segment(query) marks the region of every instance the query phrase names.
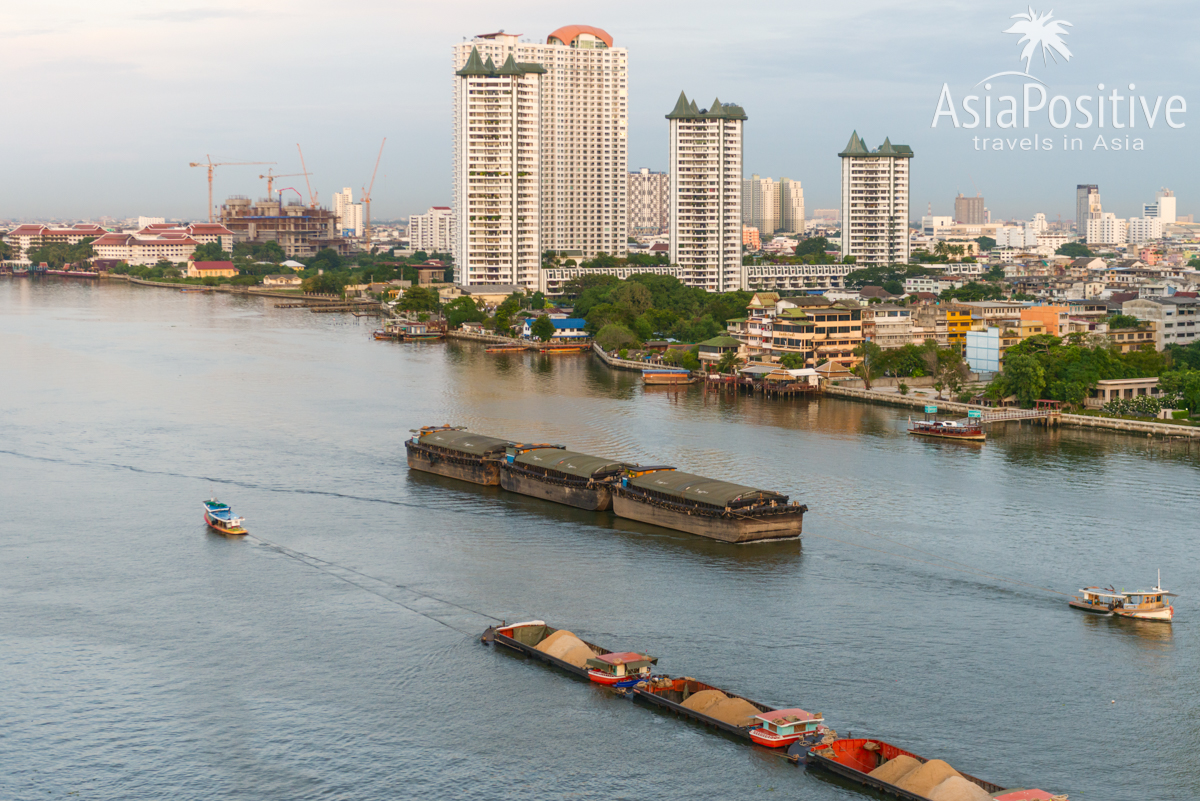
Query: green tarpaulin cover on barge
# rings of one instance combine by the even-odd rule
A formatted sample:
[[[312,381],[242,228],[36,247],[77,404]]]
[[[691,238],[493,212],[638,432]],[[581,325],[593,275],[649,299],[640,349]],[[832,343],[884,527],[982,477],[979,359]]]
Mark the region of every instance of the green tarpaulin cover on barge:
[[[420,444],[440,447],[482,457],[502,451],[513,444],[508,441],[476,434],[462,430],[454,430],[438,429],[422,434],[419,439]]]
[[[787,503],[787,496],[777,493],[708,478],[675,470],[649,472],[639,477],[629,479],[628,483],[633,486],[690,501],[721,507],[752,502],[775,501],[779,503]]]
[[[619,472],[633,465],[602,457],[597,457],[555,448],[539,448],[517,455],[514,460],[517,464],[539,467],[582,478],[591,478],[599,474],[610,474]]]

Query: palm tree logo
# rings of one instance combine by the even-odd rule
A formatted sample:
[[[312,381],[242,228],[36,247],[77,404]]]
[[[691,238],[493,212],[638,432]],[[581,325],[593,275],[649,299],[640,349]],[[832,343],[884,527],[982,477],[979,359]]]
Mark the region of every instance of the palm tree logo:
[[[1003,75],[1016,75],[1045,83],[1029,73],[1032,59],[1040,47],[1044,64],[1048,64],[1047,55],[1057,63],[1056,54],[1062,56],[1065,61],[1069,61],[1072,55],[1062,38],[1070,33],[1064,29],[1073,25],[1069,21],[1053,19],[1053,11],[1041,15],[1030,7],[1027,12],[1015,15],[1011,18],[1018,20],[1003,33],[1020,34],[1018,45],[1024,44],[1020,57],[1025,63],[1025,72],[1011,71],[1003,71],[983,79],[980,83]]]

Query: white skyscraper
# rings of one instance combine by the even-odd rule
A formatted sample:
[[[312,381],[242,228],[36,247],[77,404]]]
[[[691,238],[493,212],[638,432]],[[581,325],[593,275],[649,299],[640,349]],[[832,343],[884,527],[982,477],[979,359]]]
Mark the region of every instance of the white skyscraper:
[[[455,281],[461,284],[519,285],[536,290],[540,266],[539,191],[541,84],[545,69],[537,63],[517,62],[510,51],[498,68],[490,55],[485,60],[474,46],[455,47],[454,126],[453,210],[456,222],[454,239]]]
[[[453,252],[454,216],[450,207],[431,207],[425,214],[411,215],[408,231],[410,246],[413,250],[424,251],[428,254]]]
[[[1161,188],[1156,194],[1156,202],[1143,205],[1143,218],[1157,218],[1162,225],[1174,224],[1177,218],[1176,199],[1172,190]]]
[[[1134,217],[1128,219],[1127,242],[1138,244],[1162,239],[1162,220],[1152,217],[1140,218]]]
[[[742,181],[743,125],[747,117],[741,107],[715,100],[709,109],[701,110],[681,92],[678,102],[667,118],[670,122],[670,261],[682,268],[681,281],[716,292],[738,291],[745,283],[741,257],[742,247]]]
[[[855,256],[857,264],[867,266],[906,264],[909,258],[909,162],[914,153],[908,145],[892,145],[887,138],[877,150],[869,150],[855,131],[845,150],[839,154],[842,160],[841,214],[842,220],[842,256]]]
[[[356,237],[363,235],[363,209],[362,204],[353,203],[353,194],[351,188],[345,187],[342,192],[333,194],[333,209],[338,219],[337,226],[339,233],[343,236]]]
[[[472,50],[500,65],[511,55],[517,63],[535,63],[546,70],[540,77],[540,103],[536,119],[539,144],[539,251],[553,250],[576,260],[590,259],[601,252],[617,256],[625,255],[628,232],[627,215],[627,144],[628,120],[627,49],[613,47],[613,39],[607,32],[591,26],[573,25],[554,30],[543,43],[520,41],[519,36],[502,32],[481,35],[454,47],[456,70],[465,63]]]
[[[663,172],[653,172],[643,167],[638,173],[629,173],[627,193],[628,207],[628,228],[630,235],[652,235],[667,231],[669,220],[668,202],[669,188],[669,175]]]
[[[1126,220],[1117,217],[1112,213],[1098,210],[1088,215],[1086,236],[1088,245],[1116,245],[1123,244],[1127,241],[1126,232]]]
[[[780,206],[781,210],[780,223],[780,230],[790,233],[803,233],[805,229],[805,212],[803,190],[800,182],[785,177],[780,179]]]

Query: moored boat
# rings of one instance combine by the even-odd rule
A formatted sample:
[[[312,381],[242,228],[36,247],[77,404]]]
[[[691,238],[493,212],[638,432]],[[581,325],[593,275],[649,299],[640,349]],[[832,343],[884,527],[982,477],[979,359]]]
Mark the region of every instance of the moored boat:
[[[500,645],[556,667],[571,674],[590,681],[589,668],[585,659],[576,664],[537,648],[562,630],[548,626],[543,620],[532,620],[509,625],[503,624],[498,627],[488,627],[480,639],[486,644],[492,643]],[[603,656],[613,652],[586,640],[579,641],[589,648],[594,656]]]
[[[507,490],[592,511],[606,510],[612,506],[612,487],[631,465],[604,457],[597,457],[566,450],[560,446],[542,445],[519,445],[507,449],[506,456],[500,467],[500,485]]]
[[[968,441],[982,442],[986,440],[986,435],[982,429],[982,425],[977,418],[968,418],[960,420],[919,420],[915,421],[910,419],[910,426],[907,433],[914,435]]]
[[[505,440],[475,434],[460,428],[442,427],[423,427],[410,439],[405,442],[408,468],[420,470],[483,485],[500,485],[500,464],[507,449],[515,444]]]
[[[747,542],[768,539],[795,539],[801,536],[802,518],[808,506],[790,501],[787,495],[685,473],[666,466],[632,468],[613,490],[613,509],[618,516],[728,542]]]
[[[629,688],[650,678],[651,667],[657,662],[657,658],[635,652],[619,652],[605,654],[587,660],[588,676],[592,682],[606,686],[618,688]]]
[[[17,265],[12,267],[12,276],[18,277],[27,276],[29,273],[29,267],[21,265]]]
[[[643,370],[643,383],[647,385],[668,385],[691,384],[698,380],[692,376],[691,372],[685,369],[657,368]]]
[[[823,769],[888,795],[911,801],[926,801],[933,787],[920,794],[900,785],[913,786],[905,779],[931,761],[878,739],[839,739],[810,748],[805,759],[807,767]],[[1053,795],[1041,790],[1009,789],[958,771],[958,776],[979,787],[995,801],[1066,801],[1066,796]],[[901,756],[917,763],[892,781],[885,780],[889,772],[881,770],[885,765]],[[949,771],[947,778],[955,771],[943,763]],[[877,771],[883,775],[869,775]]]
[[[378,329],[373,332],[374,339],[379,340],[395,340],[399,338],[398,334],[382,329]]]
[[[820,713],[809,713],[799,707],[765,712],[755,717],[763,723],[749,732],[751,740],[758,745],[774,748],[787,747],[803,739],[821,738],[825,732],[823,717]]]
[[[226,504],[220,502],[214,497],[204,503],[204,520],[209,527],[223,534],[240,535],[248,534],[247,530],[243,527],[244,519],[233,515],[231,508]]]

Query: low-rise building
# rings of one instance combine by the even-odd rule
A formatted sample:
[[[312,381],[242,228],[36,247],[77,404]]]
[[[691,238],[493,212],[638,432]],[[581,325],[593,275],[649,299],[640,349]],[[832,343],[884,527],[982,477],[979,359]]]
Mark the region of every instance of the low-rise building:
[[[743,225],[742,230],[742,242],[744,247],[748,250],[753,251],[757,251],[761,250],[761,243],[760,232],[758,228],[751,226]]]
[[[1022,309],[1020,315],[1020,321],[1037,321],[1043,326],[1044,332],[1059,337],[1065,337],[1069,331],[1069,308],[1065,306],[1040,305]]]
[[[229,277],[236,277],[240,272],[230,261],[187,261],[186,276],[190,278]]]
[[[883,349],[893,349],[902,347],[912,342],[912,311],[909,307],[886,303],[866,306],[862,308],[862,330],[864,340],[873,342]]]
[[[957,345],[965,345],[965,333],[972,328],[974,309],[969,306],[957,304],[944,306],[946,318],[947,338],[949,343]]]
[[[745,346],[736,338],[726,335],[719,335],[698,344],[698,359],[702,364],[715,365],[729,352],[745,353]]]
[[[550,340],[572,340],[585,339],[590,335],[585,331],[586,320],[579,318],[552,317],[549,318],[554,327],[554,332]],[[521,337],[527,339],[533,338],[532,327],[538,318],[529,317],[525,319],[521,331]]]
[[[290,289],[299,288],[303,282],[299,275],[291,274],[264,275],[263,282],[264,288],[279,288]]]
[[[1161,393],[1158,384],[1158,376],[1148,378],[1114,379],[1099,380],[1089,397],[1085,399],[1084,404],[1086,408],[1100,408],[1110,401],[1120,399],[1131,399],[1141,396],[1158,397]]]
[[[1146,321],[1153,321],[1156,325],[1155,348],[1161,351],[1169,344],[1186,345],[1196,341],[1200,330],[1197,326],[1197,309],[1200,305],[1195,298],[1183,298],[1173,296],[1139,298],[1127,301],[1122,304],[1122,313]]]
[[[1110,346],[1122,354],[1148,347],[1157,348],[1157,322],[1149,321],[1136,328],[1109,328],[1104,334]]]

